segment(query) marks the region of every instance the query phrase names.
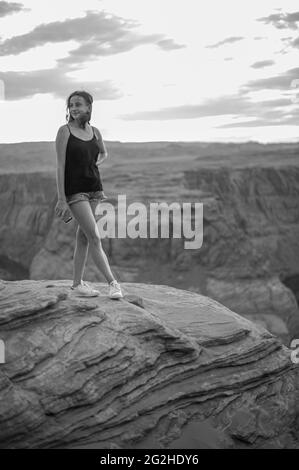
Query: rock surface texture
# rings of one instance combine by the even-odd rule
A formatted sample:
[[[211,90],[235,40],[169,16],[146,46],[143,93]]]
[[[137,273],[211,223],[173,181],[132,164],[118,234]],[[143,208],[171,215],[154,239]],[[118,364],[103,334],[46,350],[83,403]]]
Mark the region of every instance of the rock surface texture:
[[[107,284],[93,283],[102,295],[95,298],[83,298],[74,295],[70,289],[71,280],[0,281],[0,337],[5,345],[5,361],[0,367],[0,448],[72,448],[85,447],[106,448],[298,448],[296,424],[296,393],[297,370],[290,358],[290,352],[277,337],[206,296],[166,286],[128,283],[123,285],[125,297],[117,302],[107,297]]]

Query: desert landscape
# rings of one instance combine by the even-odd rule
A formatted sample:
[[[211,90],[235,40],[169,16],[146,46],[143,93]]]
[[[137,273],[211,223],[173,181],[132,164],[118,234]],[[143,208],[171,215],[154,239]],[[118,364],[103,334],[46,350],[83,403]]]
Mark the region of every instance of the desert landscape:
[[[176,464],[223,465],[253,457],[252,466],[261,463],[259,449],[299,449],[299,81],[298,52],[299,12],[296,0],[270,2],[143,0],[99,0],[44,2],[29,0],[14,2],[0,1],[0,356],[0,449],[52,449],[68,449],[68,465],[73,455],[78,463],[78,448],[86,466],[89,455],[96,464]],[[92,192],[91,204],[78,202],[78,192]],[[162,460],[166,457],[183,457],[182,461]],[[156,457],[147,461],[133,457]],[[232,450],[220,453],[213,449]]]
[[[256,317],[289,340],[299,334],[298,305],[299,209],[299,144],[261,144],[254,142],[239,144],[166,142],[139,143],[107,142],[108,158],[100,168],[105,190],[111,203],[116,205],[118,196],[125,195],[127,202],[142,202],[148,206],[151,202],[203,203],[203,243],[200,249],[184,249],[183,240],[172,238],[103,239],[103,246],[111,258],[113,269],[123,283],[133,281],[168,285],[208,295],[241,314]],[[1,231],[0,268],[3,279],[11,280],[26,279],[71,279],[76,221],[64,225],[54,214],[56,199],[56,155],[54,142],[0,144]],[[105,281],[89,258],[86,269],[86,281]]]
[[[55,216],[56,192],[56,158],[54,142],[0,144],[0,208],[1,338],[5,340],[9,361],[4,367],[9,380],[2,390],[3,397],[13,392],[15,415],[5,406],[0,415],[10,426],[4,427],[0,440],[2,447],[97,448],[297,448],[298,372],[290,360],[291,340],[299,337],[298,280],[299,234],[299,144],[240,144],[165,142],[137,143],[107,142],[108,158],[101,168],[105,192],[115,207],[119,195],[126,195],[127,202],[168,202],[199,202],[203,204],[203,243],[200,249],[184,249],[183,239],[167,238],[103,239],[103,246],[111,261],[112,269],[122,283],[125,295],[123,302],[109,304],[105,291],[104,279],[88,257],[84,278],[102,291],[102,298],[75,301],[70,294],[76,221],[65,224]],[[150,328],[150,336],[144,333],[138,348],[138,365],[150,378],[154,350],[163,343],[173,364],[173,380],[161,370],[161,376],[142,391],[135,382],[140,398],[126,384],[131,383],[137,363],[133,361],[122,379],[121,397],[113,394],[107,410],[96,377],[105,375],[106,363],[102,366],[103,344],[102,339],[94,352],[67,353],[67,369],[61,369],[59,328],[70,330],[74,344],[94,344],[94,334],[101,335],[104,318],[117,335],[118,321],[125,314],[128,339],[141,338],[140,333]],[[47,383],[51,375],[68,377],[69,389],[63,390],[56,379],[56,389]],[[84,360],[92,372],[92,376],[73,372],[78,360]],[[188,399],[193,381],[206,375],[207,389],[195,386],[193,399]],[[230,382],[218,363],[227,356],[225,368],[236,370],[235,381]],[[158,385],[172,400],[148,400]],[[277,422],[266,421],[280,402],[288,405],[277,412]],[[53,334],[43,312],[61,325]],[[128,357],[119,351],[118,362],[125,365]],[[148,339],[151,344],[148,359],[144,356]],[[25,439],[23,426],[32,430]],[[168,358],[163,355],[161,366],[166,367]],[[180,382],[186,374],[191,382]],[[80,427],[74,426],[74,419],[79,419]],[[190,372],[182,365],[188,361]],[[187,411],[177,413],[176,406]],[[62,399],[69,394],[73,401]],[[226,398],[222,397],[224,389],[228,390]],[[86,325],[81,324],[87,312]],[[80,341],[82,327],[86,332]],[[48,337],[43,347],[39,342]],[[113,384],[109,380],[107,394]],[[53,428],[51,416],[56,417]],[[80,406],[87,411],[80,414]],[[77,380],[82,384],[76,389]]]

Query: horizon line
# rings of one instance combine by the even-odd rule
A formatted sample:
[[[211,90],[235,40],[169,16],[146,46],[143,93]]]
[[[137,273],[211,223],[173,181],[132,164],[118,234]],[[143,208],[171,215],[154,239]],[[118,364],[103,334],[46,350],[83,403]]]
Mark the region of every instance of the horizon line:
[[[112,140],[104,139],[105,143],[128,144],[160,144],[164,143],[187,144],[245,144],[257,144],[261,145],[276,144],[299,144],[299,137],[298,140],[287,140],[265,141],[256,140],[236,141],[231,140],[225,141],[214,140],[208,141],[200,140],[161,140],[139,141],[130,141]],[[36,143],[55,143],[55,140],[40,140],[34,141],[29,141],[5,142],[0,142],[0,145],[8,145]]]

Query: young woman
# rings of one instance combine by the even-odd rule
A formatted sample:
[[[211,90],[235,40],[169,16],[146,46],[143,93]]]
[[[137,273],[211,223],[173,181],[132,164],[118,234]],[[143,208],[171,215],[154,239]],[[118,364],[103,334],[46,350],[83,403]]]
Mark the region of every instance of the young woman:
[[[67,223],[71,211],[78,224],[74,257],[73,282],[71,289],[78,294],[86,296],[96,296],[101,294],[82,280],[89,247],[94,262],[106,279],[109,285],[109,296],[114,299],[123,297],[121,289],[119,284],[112,274],[107,257],[102,247],[101,240],[95,217],[95,211],[99,202],[104,199],[101,180],[98,167],[108,156],[101,134],[97,128],[90,125],[93,97],[85,91],[75,91],[67,99],[67,123],[59,128],[56,139],[57,167],[57,181],[58,201],[55,208],[55,214]]]

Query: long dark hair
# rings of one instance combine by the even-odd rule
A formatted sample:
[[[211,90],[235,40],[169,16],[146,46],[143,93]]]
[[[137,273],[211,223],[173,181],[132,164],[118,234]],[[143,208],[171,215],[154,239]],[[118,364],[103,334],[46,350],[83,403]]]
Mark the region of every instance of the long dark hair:
[[[73,121],[74,119],[71,115],[69,110],[70,104],[70,100],[74,95],[83,97],[86,103],[90,105],[90,111],[86,111],[88,112],[80,118],[79,124],[84,130],[85,128],[85,124],[86,122],[90,123],[91,116],[92,112],[92,108],[93,98],[91,94],[83,90],[79,90],[72,92],[68,97],[66,101],[66,113],[67,111],[66,118],[67,122]]]

